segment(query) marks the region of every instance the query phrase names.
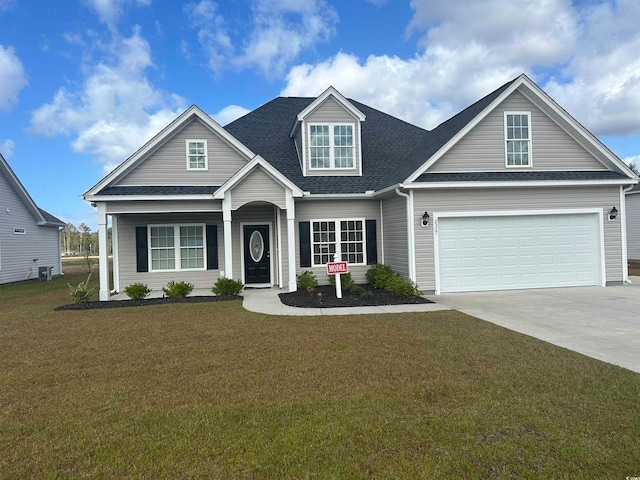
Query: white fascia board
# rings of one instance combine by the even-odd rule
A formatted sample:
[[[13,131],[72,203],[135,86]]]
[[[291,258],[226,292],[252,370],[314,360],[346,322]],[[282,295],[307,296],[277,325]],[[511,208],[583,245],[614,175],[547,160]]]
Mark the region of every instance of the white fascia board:
[[[302,197],[304,192],[268,162],[259,155],[255,155],[253,159],[234,174],[227,182],[217,189],[213,196],[214,199],[222,199],[225,197],[225,193],[237,184],[247,175],[252,171],[259,166],[263,168],[273,179],[285,188],[291,190],[293,197]]]
[[[427,170],[446,153],[462,138],[491,112],[510,95],[516,90],[526,76],[522,75],[513,82],[510,86],[461,130],[433,155],[418,169],[406,179],[406,182],[413,182],[423,173]]]
[[[336,200],[343,199],[347,200],[360,199],[370,199],[374,198],[374,193],[361,193],[339,194],[313,194],[306,191],[302,200]]]
[[[90,202],[108,202],[131,201],[178,201],[201,200],[213,200],[213,194],[192,194],[190,195],[86,195],[82,196],[83,199]]]
[[[330,86],[308,106],[301,112],[297,116],[298,121],[302,121],[319,106],[330,96],[333,96],[336,101],[360,121],[365,121],[366,116],[350,102],[339,92],[332,86]]]
[[[552,180],[536,181],[477,181],[455,182],[431,182],[409,183],[402,185],[407,189],[433,189],[460,188],[502,188],[525,187],[581,186],[628,185],[639,181],[630,178],[629,180],[589,180],[579,181],[575,180],[557,181]]]
[[[197,117],[201,121],[230,145],[234,148],[248,161],[256,155],[240,142],[198,107],[194,105],[181,114],[155,136],[107,175],[99,182],[86,192],[84,196],[96,194],[105,187],[124,175],[143,158],[152,152],[193,117]]]

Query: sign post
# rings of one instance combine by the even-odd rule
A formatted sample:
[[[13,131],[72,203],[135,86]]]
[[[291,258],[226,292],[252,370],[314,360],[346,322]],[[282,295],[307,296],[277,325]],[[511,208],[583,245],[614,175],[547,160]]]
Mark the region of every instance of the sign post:
[[[335,275],[336,297],[340,299],[342,298],[341,278],[340,278],[342,273],[348,273],[348,263],[344,261],[338,261],[337,259],[338,255],[334,255],[334,262],[327,263],[327,275]]]

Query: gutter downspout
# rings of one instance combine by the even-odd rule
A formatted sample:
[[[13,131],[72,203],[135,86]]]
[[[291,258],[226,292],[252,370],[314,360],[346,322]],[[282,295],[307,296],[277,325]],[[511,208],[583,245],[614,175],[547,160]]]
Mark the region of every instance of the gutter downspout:
[[[626,188],[621,187],[620,191],[621,221],[622,254],[623,264],[623,283],[633,284],[629,278],[628,269],[627,237],[626,224],[626,192],[632,189],[635,185],[631,185]]]
[[[413,210],[413,199],[412,195],[400,191],[400,187],[396,187],[395,191],[398,195],[406,198],[407,222],[407,229],[408,263],[409,263],[408,267],[409,279],[415,282],[416,280],[415,256],[414,239]]]

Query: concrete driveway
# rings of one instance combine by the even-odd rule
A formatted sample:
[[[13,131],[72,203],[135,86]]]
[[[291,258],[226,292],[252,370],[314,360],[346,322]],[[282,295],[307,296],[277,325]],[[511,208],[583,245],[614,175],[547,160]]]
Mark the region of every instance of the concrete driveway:
[[[640,277],[631,277],[632,285],[612,287],[585,287],[489,292],[444,294],[429,297],[439,303],[473,316],[609,363],[615,364],[640,373]]]

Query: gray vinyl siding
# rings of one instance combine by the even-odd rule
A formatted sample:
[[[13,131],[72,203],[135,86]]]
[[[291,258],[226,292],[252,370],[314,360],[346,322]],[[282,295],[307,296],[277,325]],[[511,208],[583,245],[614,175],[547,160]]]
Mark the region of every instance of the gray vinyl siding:
[[[600,208],[604,209],[603,222],[606,282],[619,282],[623,279],[621,230],[619,221],[609,222],[606,213],[614,206],[619,206],[619,186],[605,186],[603,187],[526,188],[484,189],[416,190],[414,194],[414,209],[413,220],[415,228],[417,283],[423,291],[435,290],[434,249],[434,222],[430,222],[428,227],[421,227],[421,217],[425,210],[436,213],[472,211],[539,210],[546,210],[570,208]]]
[[[409,276],[408,243],[407,226],[407,202],[406,198],[397,195],[384,198],[381,201],[382,205],[383,225],[384,230],[383,234],[384,246],[384,263],[388,265],[394,270],[406,278],[410,277]]]
[[[286,198],[284,188],[267,173],[262,168],[258,167],[248,174],[239,184],[235,186],[231,192],[232,206],[234,210],[250,202],[258,200],[270,202],[282,208],[286,208]]]
[[[52,275],[60,275],[59,227],[39,226],[36,220],[4,176],[0,172],[0,284],[21,281],[38,278],[38,267],[43,266],[53,267]],[[26,235],[14,234],[14,228],[26,228]]]
[[[628,259],[631,260],[640,261],[640,193],[635,194],[626,195],[626,219],[627,241],[627,251]]]
[[[532,171],[583,170],[607,170],[605,166],[596,159],[556,123],[517,90],[500,104],[432,166],[428,169],[428,173],[478,171]],[[504,115],[506,111],[531,112],[531,149],[532,167],[505,167],[505,148]]]
[[[360,129],[359,120],[356,118],[334,99],[329,97],[309,115],[305,119],[301,127],[305,140],[305,154],[306,176],[357,176],[361,175],[360,149]],[[350,123],[354,125],[354,159],[355,169],[317,170],[311,170],[310,165],[310,150],[309,133],[308,129],[309,125],[315,123]]]
[[[176,213],[183,212],[222,212],[222,204],[221,200],[212,200],[208,201],[132,201],[108,202],[106,206],[108,214],[148,213],[159,213],[172,212]]]
[[[220,270],[224,271],[224,247],[222,213],[210,213],[208,214],[174,214],[152,215],[121,215],[118,220],[118,249],[120,272],[120,290],[124,291],[124,287],[138,282],[146,284],[153,290],[160,291],[170,280],[192,282],[196,289],[211,289],[214,284],[220,276]],[[146,226],[150,224],[160,224],[173,225],[194,224],[217,225],[218,243],[218,256],[219,270],[160,272],[136,272],[136,248],[135,227]]]
[[[314,272],[320,284],[328,284],[328,277],[326,273],[326,267],[318,267],[300,268],[300,262],[299,234],[298,227],[299,221],[322,220],[335,220],[359,218],[367,220],[376,220],[377,239],[377,255],[380,260],[382,254],[381,245],[382,232],[381,232],[380,209],[378,200],[318,200],[314,201],[301,201],[296,203],[295,237],[296,241],[296,275],[305,270],[310,270]],[[349,267],[352,278],[358,283],[366,283],[365,275],[370,266],[365,265]]]
[[[138,186],[151,185],[221,185],[246,164],[246,160],[231,146],[197,119],[193,120],[160,146],[122,179],[116,185],[134,185]],[[199,171],[187,170],[186,157],[186,139],[195,140],[207,140],[208,170]]]

